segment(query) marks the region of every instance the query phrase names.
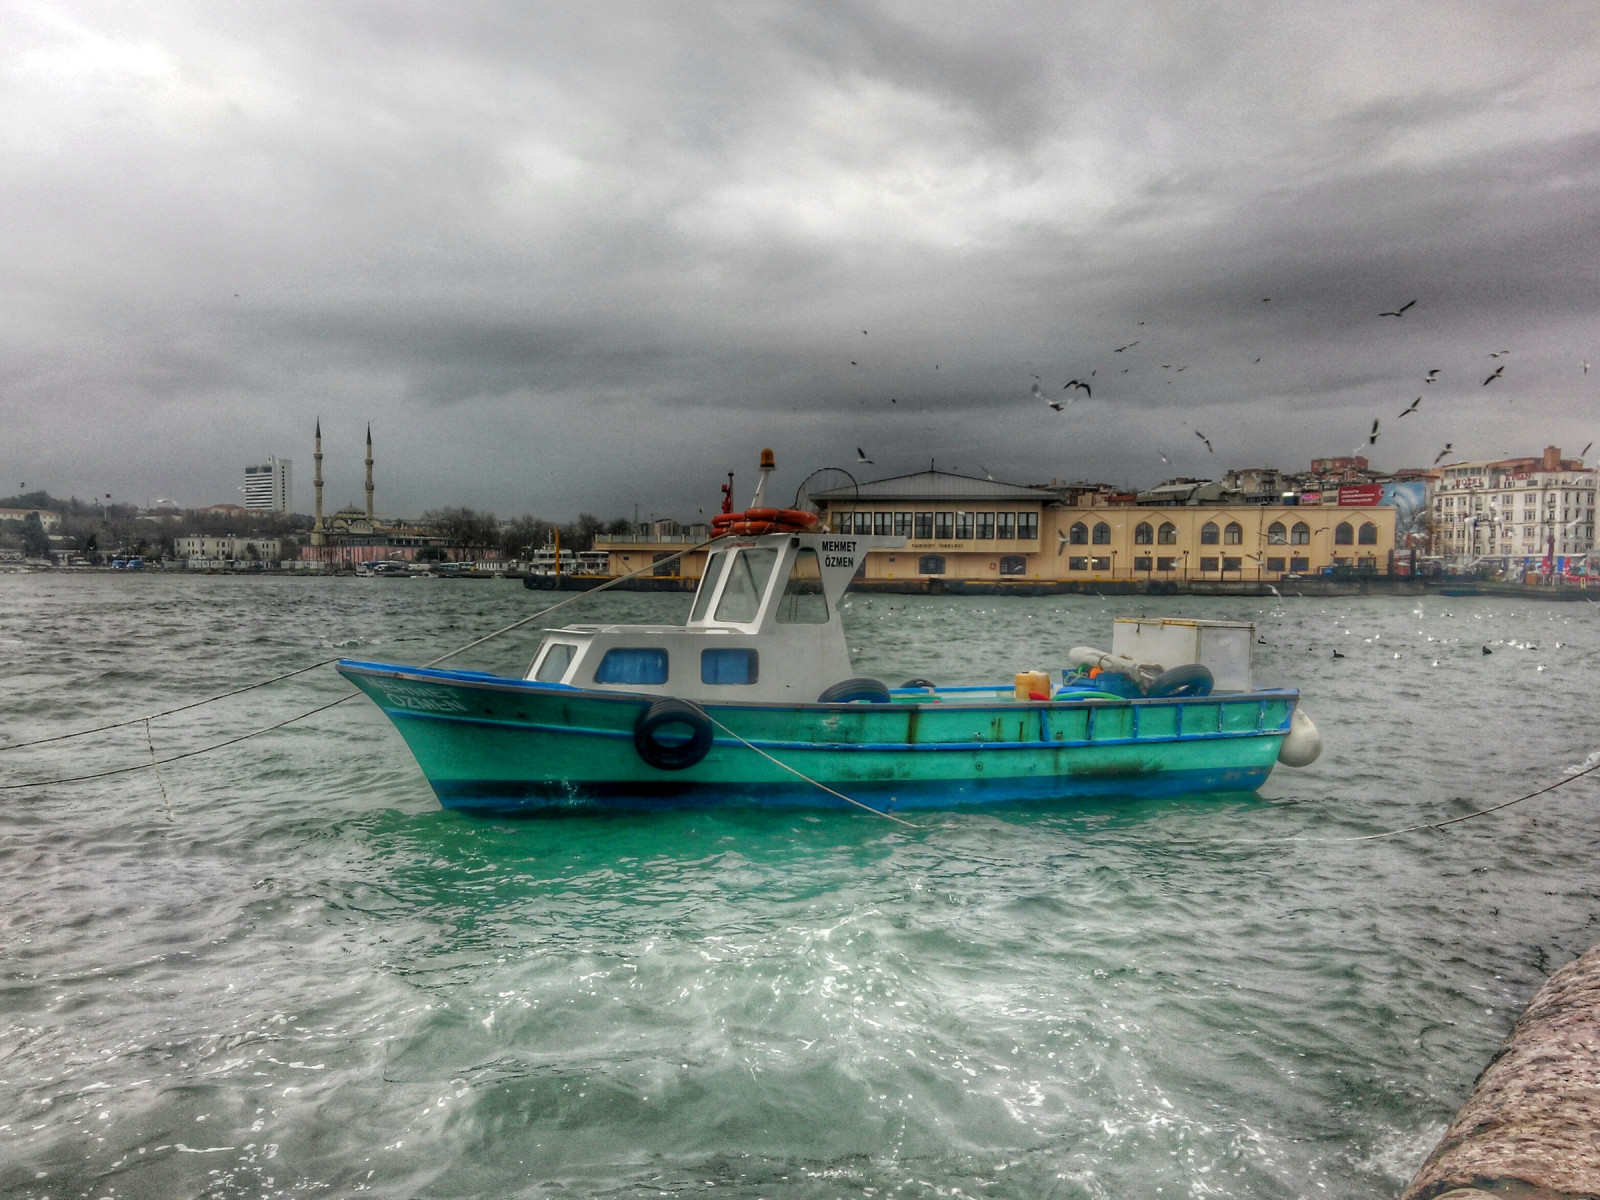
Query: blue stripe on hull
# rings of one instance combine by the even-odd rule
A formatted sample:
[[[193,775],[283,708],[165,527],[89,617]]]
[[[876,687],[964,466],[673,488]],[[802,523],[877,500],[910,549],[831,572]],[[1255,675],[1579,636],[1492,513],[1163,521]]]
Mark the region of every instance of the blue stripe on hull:
[[[507,814],[608,809],[657,810],[724,805],[781,808],[852,808],[806,782],[746,784],[666,781],[625,783],[465,780],[431,780],[442,807],[467,812]],[[1163,771],[1147,775],[1098,778],[1041,776],[999,779],[905,780],[889,782],[856,782],[839,789],[870,808],[889,812],[1036,801],[1105,798],[1147,799],[1220,792],[1253,792],[1264,784],[1273,766],[1266,767]]]

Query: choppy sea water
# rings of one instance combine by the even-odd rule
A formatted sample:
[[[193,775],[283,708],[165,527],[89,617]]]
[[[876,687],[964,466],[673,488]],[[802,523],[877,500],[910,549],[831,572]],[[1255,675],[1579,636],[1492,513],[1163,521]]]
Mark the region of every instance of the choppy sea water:
[[[101,781],[0,793],[0,1191],[8,1197],[545,1196],[973,1197],[1389,1196],[1410,1177],[1538,982],[1599,938],[1600,774],[1491,817],[1371,843],[1348,839],[1504,801],[1596,760],[1600,605],[1476,599],[960,599],[856,596],[846,617],[861,674],[961,683],[1059,663],[1072,644],[1108,644],[1111,617],[1141,613],[1246,618],[1259,625],[1258,680],[1299,685],[1328,749],[1308,771],[1279,770],[1259,795],[925,814],[915,830],[859,813],[729,812],[497,820],[443,813],[389,723],[363,700],[216,753]],[[0,576],[0,710],[7,743],[156,710],[336,653],[404,662],[424,661],[554,600],[509,582]],[[338,697],[343,682],[328,669],[152,724],[0,756],[0,783],[95,772],[201,747]],[[687,598],[602,594],[572,607],[573,620],[681,619]],[[516,672],[530,659],[535,639],[515,634],[458,660],[462,666]]]

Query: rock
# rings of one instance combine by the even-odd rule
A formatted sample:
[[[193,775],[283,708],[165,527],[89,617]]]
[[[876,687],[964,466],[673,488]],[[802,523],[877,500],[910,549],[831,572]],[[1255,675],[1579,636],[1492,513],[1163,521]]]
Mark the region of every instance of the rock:
[[[1461,1110],[1402,1196],[1402,1200],[1463,1200],[1487,1194],[1545,1200],[1600,1196],[1600,946],[1557,971],[1541,987],[1479,1078]]]

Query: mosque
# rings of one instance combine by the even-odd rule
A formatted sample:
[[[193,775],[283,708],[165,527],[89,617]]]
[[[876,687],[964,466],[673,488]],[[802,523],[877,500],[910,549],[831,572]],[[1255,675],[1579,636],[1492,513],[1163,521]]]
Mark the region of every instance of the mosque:
[[[443,540],[401,523],[381,523],[376,519],[374,505],[373,449],[370,423],[367,428],[365,467],[365,510],[352,506],[340,509],[325,519],[323,509],[322,438],[319,418],[316,425],[314,455],[314,521],[309,544],[301,549],[301,559],[348,567],[363,563],[384,560],[414,561],[422,548],[443,546]]]

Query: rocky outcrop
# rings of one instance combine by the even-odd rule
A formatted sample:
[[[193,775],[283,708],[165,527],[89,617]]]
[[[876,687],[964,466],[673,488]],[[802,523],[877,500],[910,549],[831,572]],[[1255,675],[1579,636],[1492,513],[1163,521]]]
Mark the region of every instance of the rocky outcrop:
[[[1542,986],[1479,1078],[1464,1106],[1404,1193],[1401,1200],[1473,1200],[1486,1195],[1532,1200],[1559,1200],[1600,1196],[1600,946],[1557,971]]]

